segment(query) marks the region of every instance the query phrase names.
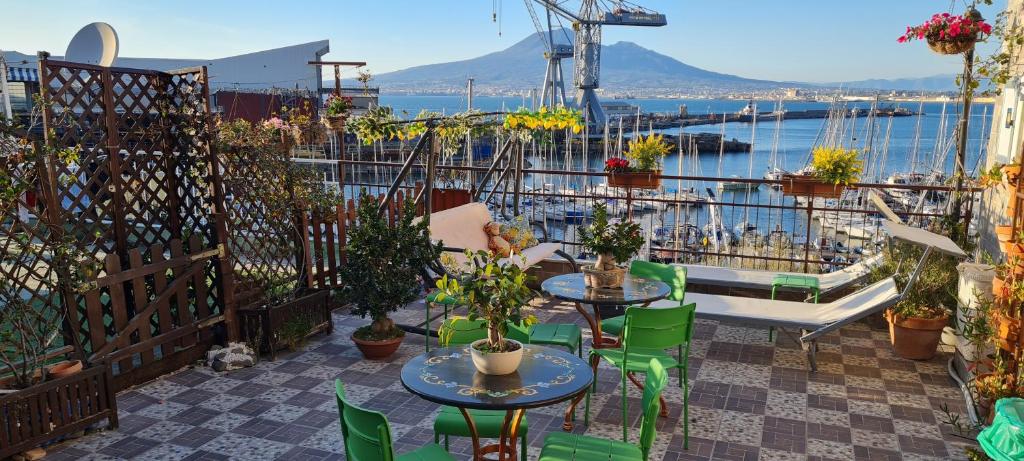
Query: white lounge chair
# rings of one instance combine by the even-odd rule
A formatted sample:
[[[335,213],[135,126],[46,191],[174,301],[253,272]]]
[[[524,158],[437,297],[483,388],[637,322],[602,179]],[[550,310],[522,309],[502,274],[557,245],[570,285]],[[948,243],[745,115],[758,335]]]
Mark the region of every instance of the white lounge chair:
[[[838,271],[824,274],[810,274],[787,272],[779,272],[684,264],[687,271],[687,283],[690,284],[770,291],[772,287],[772,280],[779,275],[796,275],[817,277],[820,296],[849,287],[864,280],[871,271],[883,261],[883,254],[877,254],[863,258],[859,261]]]
[[[829,332],[895,305],[902,296],[893,278],[889,277],[829,303],[815,304],[800,302],[695,293],[686,293],[685,303],[695,303],[697,307],[696,314],[698,318],[780,328],[799,329],[806,332],[799,340],[807,352],[812,371],[816,369],[815,355],[817,338]]]

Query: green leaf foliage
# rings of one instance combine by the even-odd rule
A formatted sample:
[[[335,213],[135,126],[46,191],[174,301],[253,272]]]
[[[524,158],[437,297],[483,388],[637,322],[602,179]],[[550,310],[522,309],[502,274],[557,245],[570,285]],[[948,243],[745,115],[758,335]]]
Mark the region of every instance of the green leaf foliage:
[[[644,241],[640,225],[629,221],[621,221],[614,224],[610,223],[606,207],[602,202],[594,205],[594,218],[591,224],[578,226],[577,234],[582,245],[588,250],[596,254],[611,254],[616,261],[623,262],[629,260],[642,248]]]

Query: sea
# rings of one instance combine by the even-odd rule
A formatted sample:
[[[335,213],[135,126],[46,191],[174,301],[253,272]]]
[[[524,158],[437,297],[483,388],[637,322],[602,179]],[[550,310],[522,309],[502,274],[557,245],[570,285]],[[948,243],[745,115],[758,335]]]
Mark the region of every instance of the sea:
[[[719,155],[718,149],[696,155],[672,153],[664,159],[664,173],[687,176],[761,178],[771,165],[771,154],[777,138],[776,165],[788,171],[795,171],[806,165],[812,148],[825,126],[826,119],[815,119],[782,121],[778,129],[774,117],[759,119],[757,124],[739,122],[716,125],[693,126],[682,129],[683,133],[724,133],[725,138],[754,143],[752,152],[736,152]],[[954,102],[883,102],[880,107],[902,107],[922,115],[899,117],[878,117],[872,147],[876,152],[887,151],[885,159],[870,166],[875,176],[861,180],[884,182],[888,175],[899,172],[927,172],[937,165],[949,176],[955,161],[955,132],[960,106]],[[771,188],[762,187],[755,191],[716,191],[719,202],[724,204],[721,217],[726,229],[753,223],[764,233],[780,228],[796,239],[805,233],[807,219],[797,207],[769,213],[759,208],[744,208],[741,203],[793,205],[792,199]],[[751,101],[722,99],[616,99],[639,107],[642,112],[677,113],[684,104],[689,114],[737,113]],[[422,109],[450,114],[467,110],[465,96],[433,96],[381,95],[380,102],[411,118]],[[971,175],[977,172],[986,155],[987,140],[993,115],[992,104],[974,104],[969,119],[966,168]],[[569,169],[601,171],[605,153],[590,153],[586,159],[578,152],[570,158],[529,158],[535,168],[561,169],[570,161]],[[704,208],[681,212],[678,220],[673,210],[663,213],[651,213],[641,218],[644,228],[650,229],[682,220],[702,228],[711,219]],[[514,110],[528,105],[529,101],[519,97],[478,96],[473,99],[473,107],[482,111]],[[524,177],[527,186],[583,189],[585,177],[566,178],[561,175]],[[866,116],[854,121],[844,137],[846,146],[863,149],[867,141]],[[717,182],[664,181],[665,191],[692,190],[702,194],[717,187]],[[783,109],[793,111],[830,108],[830,103],[806,101],[783,102]],[[773,112],[778,101],[754,100],[758,112]],[[869,109],[871,101],[841,102],[847,108]],[[555,232],[571,239],[572,226],[559,227]],[[678,135],[681,129],[669,129],[662,132]],[[813,234],[818,235],[821,229],[813,224]]]

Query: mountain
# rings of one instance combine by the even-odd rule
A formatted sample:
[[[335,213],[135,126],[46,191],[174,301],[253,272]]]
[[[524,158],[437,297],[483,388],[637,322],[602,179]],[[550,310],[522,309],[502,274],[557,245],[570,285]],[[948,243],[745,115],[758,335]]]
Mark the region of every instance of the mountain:
[[[441,91],[464,88],[467,77],[474,77],[476,87],[503,90],[521,90],[538,87],[541,83],[546,65],[543,43],[536,34],[531,35],[503,50],[466,60],[418,66],[402,70],[377,75],[374,81],[386,91]],[[601,87],[608,91],[632,91],[648,89],[671,90],[693,90],[702,88],[727,86],[733,89],[752,89],[799,86],[804,87],[808,85],[749,79],[733,75],[718,73],[698,68],[630,42],[618,42],[612,45],[602,46],[601,67]],[[572,81],[572,59],[567,59],[562,62],[564,80],[568,89]]]
[[[955,91],[958,89],[955,82],[956,74],[943,74],[926,77],[916,78],[882,79],[873,79],[856,81],[823,83],[822,86],[858,89],[897,90],[918,91]]]

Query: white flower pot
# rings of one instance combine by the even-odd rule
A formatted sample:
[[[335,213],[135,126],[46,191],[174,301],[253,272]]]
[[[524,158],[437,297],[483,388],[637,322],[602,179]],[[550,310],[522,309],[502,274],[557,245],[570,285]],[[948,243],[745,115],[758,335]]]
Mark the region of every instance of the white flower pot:
[[[484,374],[491,375],[503,375],[510,374],[516,371],[522,360],[524,349],[522,344],[514,340],[506,339],[506,341],[518,344],[519,348],[513,351],[507,352],[482,352],[477,349],[477,345],[486,343],[488,339],[482,339],[473,342],[470,347],[472,359],[477,371]]]
[[[958,265],[959,274],[958,295],[959,306],[956,313],[958,326],[966,321],[961,306],[966,306],[973,311],[979,303],[978,296],[990,301],[992,297],[992,281],[995,274],[994,269],[991,265],[972,263],[962,263]],[[963,338],[958,330],[955,344],[957,349],[966,361],[971,362],[983,357],[993,349],[987,345],[980,352],[977,347]]]

